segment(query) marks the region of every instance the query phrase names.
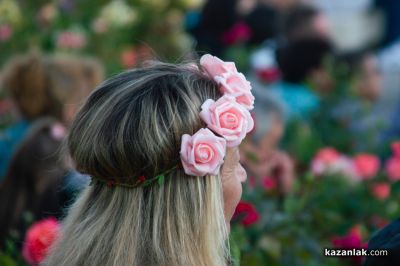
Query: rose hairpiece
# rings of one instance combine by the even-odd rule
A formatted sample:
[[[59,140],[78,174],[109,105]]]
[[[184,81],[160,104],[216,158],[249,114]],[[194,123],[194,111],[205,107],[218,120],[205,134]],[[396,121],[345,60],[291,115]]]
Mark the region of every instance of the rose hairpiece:
[[[225,62],[214,56],[207,54],[200,58],[200,65],[205,74],[218,84],[222,97],[215,101],[211,99],[206,100],[201,106],[200,117],[207,126],[207,128],[202,128],[192,135],[186,134],[182,135],[180,154],[181,166],[187,175],[195,176],[218,175],[226,153],[226,147],[235,147],[239,145],[246,136],[254,127],[254,121],[249,111],[254,108],[254,97],[251,91],[251,85],[242,73],[238,72],[233,62]],[[95,180],[106,183],[109,187],[117,185],[125,187],[145,187],[157,181],[160,185],[164,183],[165,176],[179,167],[174,165],[174,167],[152,178],[148,178],[141,176],[132,184],[120,183],[113,179],[108,181],[102,180]]]
[[[254,97],[251,92],[251,86],[242,73],[238,72],[233,62],[225,62],[218,58],[208,54],[201,57],[200,64],[204,72],[217,83],[223,96],[216,101],[209,99],[204,102],[201,107],[200,117],[206,123],[208,128],[203,128],[198,131],[192,136],[185,134],[182,136],[180,156],[183,168],[186,174],[194,176],[217,175],[224,160],[226,151],[226,147],[237,147],[245,137],[254,127],[254,122],[249,110],[254,109]]]

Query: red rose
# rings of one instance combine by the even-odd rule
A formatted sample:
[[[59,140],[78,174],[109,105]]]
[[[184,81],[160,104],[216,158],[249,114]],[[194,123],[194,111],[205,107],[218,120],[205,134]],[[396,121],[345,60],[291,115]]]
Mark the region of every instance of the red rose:
[[[40,221],[32,225],[27,232],[23,246],[23,256],[26,261],[31,264],[38,264],[42,262],[47,254],[50,247],[54,242],[59,235],[61,227],[59,223],[55,218],[51,217]]]
[[[241,201],[236,208],[234,216],[235,217],[239,216],[242,217],[241,222],[241,224],[245,226],[246,227],[250,226],[256,223],[259,219],[260,215],[252,204],[247,202]]]

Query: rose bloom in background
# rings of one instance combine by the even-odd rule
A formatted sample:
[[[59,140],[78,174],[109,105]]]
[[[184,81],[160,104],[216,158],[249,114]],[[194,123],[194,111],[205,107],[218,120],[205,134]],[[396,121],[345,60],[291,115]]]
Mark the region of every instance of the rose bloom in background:
[[[60,234],[61,226],[58,221],[54,218],[48,218],[35,223],[28,229],[23,246],[23,251],[22,253],[24,258],[29,264],[34,265],[41,263],[44,259],[49,249],[54,242]]]

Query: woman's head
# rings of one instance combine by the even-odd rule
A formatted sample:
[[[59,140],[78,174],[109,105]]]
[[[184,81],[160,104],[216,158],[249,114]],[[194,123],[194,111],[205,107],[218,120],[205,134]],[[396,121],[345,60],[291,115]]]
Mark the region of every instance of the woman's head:
[[[267,149],[275,149],[279,144],[284,132],[284,115],[285,117],[284,109],[280,102],[275,99],[269,95],[267,91],[265,91],[261,88],[262,89],[255,89],[256,101],[255,110],[254,108],[253,112],[255,119],[256,127],[254,131],[252,132],[251,137],[252,142],[259,148],[264,150]]]
[[[227,226],[241,195],[240,182],[246,179],[237,157],[237,148],[228,148],[220,175],[188,176],[180,166],[181,139],[184,134],[192,135],[206,126],[199,114],[203,104],[207,99],[216,100],[222,97],[218,85],[194,64],[176,65],[157,63],[144,68],[126,72],[108,80],[94,91],[73,122],[68,140],[69,152],[78,170],[100,181],[86,189],[71,211],[66,220],[63,237],[56,246],[48,261],[49,265],[79,264],[88,260],[101,264],[124,265],[218,265],[226,263],[227,255],[225,241],[228,233]],[[142,178],[147,179],[154,177],[162,173],[166,176],[162,185],[156,183],[129,189],[123,186],[135,183]],[[123,185],[112,187],[104,185],[111,182]]]
[[[382,77],[379,68],[376,56],[370,53],[366,53],[360,57],[358,68],[358,73],[356,81],[356,93],[363,99],[368,101],[373,102],[377,101],[381,95],[382,89]]]

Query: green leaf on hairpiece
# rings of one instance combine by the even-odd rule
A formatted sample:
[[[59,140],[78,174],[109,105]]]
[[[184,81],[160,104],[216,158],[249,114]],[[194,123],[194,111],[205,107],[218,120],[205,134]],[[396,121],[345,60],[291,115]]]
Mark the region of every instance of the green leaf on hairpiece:
[[[162,174],[158,176],[157,175],[158,183],[159,185],[163,185],[165,180],[165,176]]]

